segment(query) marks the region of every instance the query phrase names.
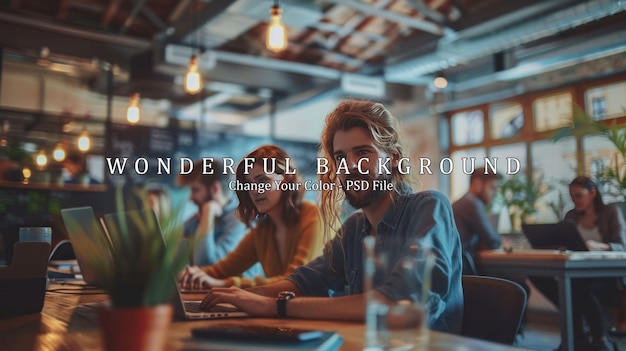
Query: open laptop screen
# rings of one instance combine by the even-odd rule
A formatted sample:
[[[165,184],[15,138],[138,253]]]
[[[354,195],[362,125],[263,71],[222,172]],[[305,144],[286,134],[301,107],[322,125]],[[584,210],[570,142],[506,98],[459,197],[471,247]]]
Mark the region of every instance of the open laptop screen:
[[[61,209],[61,214],[70,240],[84,280],[87,284],[98,285],[101,281],[96,274],[97,268],[93,267],[90,259],[93,254],[92,247],[87,244],[94,243],[101,249],[101,253],[111,261],[109,261],[112,265],[112,247],[109,239],[103,229],[99,221],[97,220],[91,207],[80,207],[78,208]]]
[[[548,224],[522,224],[522,231],[527,238],[533,249],[564,249],[574,251],[588,251],[587,247],[576,226],[573,222],[563,222]]]

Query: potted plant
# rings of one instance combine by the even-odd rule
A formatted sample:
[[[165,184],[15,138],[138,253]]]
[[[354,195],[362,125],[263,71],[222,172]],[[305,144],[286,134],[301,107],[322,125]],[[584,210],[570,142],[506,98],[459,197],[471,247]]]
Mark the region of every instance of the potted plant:
[[[511,228],[512,232],[520,232],[522,223],[530,222],[529,217],[535,213],[535,203],[540,196],[548,190],[539,182],[527,181],[524,176],[514,176],[503,181],[499,187],[501,203],[508,208],[511,221]]]
[[[626,126],[622,125],[618,125],[616,120],[613,120],[611,124],[606,124],[595,120],[590,116],[580,106],[575,106],[574,111],[572,125],[558,129],[552,138],[555,142],[567,136],[604,135],[614,145],[617,151],[613,160],[609,160],[609,164],[599,169],[596,174],[591,175],[599,185],[603,187],[603,192],[623,199],[626,199]]]
[[[30,153],[22,148],[18,143],[8,143],[0,147],[0,179],[4,179],[12,181],[17,181],[21,182],[23,180],[22,167],[30,163],[32,157]]]
[[[189,253],[184,250],[179,250],[179,243],[182,236],[182,222],[177,214],[162,215],[158,222],[154,215],[146,215],[147,211],[133,211],[117,217],[117,221],[112,228],[107,226],[112,244],[112,249],[104,248],[95,241],[84,240],[73,244],[82,246],[91,252],[91,265],[95,267],[102,286],[109,296],[109,305],[99,308],[98,313],[105,349],[110,351],[139,350],[160,350],[164,348],[167,332],[173,313],[171,302],[176,290],[176,274],[182,270],[188,260]],[[122,188],[118,188],[117,198],[117,209],[122,212],[129,209],[122,197]],[[146,196],[142,192],[139,203],[135,208],[149,208]]]

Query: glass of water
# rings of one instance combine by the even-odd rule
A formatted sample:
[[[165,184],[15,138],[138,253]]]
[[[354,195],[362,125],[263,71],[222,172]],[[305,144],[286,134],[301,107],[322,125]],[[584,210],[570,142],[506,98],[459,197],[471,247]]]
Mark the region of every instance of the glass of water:
[[[375,240],[374,236],[368,236],[363,241],[365,255],[364,264],[364,289],[366,296],[366,321],[365,350],[426,350],[428,339],[428,319],[427,300],[430,291],[432,270],[435,263],[435,256],[429,248],[412,244],[400,258],[391,258],[375,252]],[[395,298],[391,300],[376,292],[376,288],[388,282],[390,275],[394,276],[392,285]]]
[[[52,235],[52,227],[19,227],[19,242],[46,242],[51,245]]]

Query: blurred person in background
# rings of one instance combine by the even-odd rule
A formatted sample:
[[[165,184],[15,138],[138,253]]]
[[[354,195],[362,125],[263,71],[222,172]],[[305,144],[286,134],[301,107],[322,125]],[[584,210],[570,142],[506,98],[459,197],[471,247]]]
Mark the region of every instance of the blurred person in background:
[[[480,250],[491,250],[500,248],[502,244],[502,239],[490,221],[486,208],[491,202],[498,191],[498,187],[502,176],[497,174],[488,168],[481,167],[474,170],[470,177],[470,184],[468,192],[461,198],[452,204],[455,222],[459,233],[465,256],[463,270],[463,274],[477,274],[474,262],[476,252]]]
[[[237,247],[247,232],[246,225],[237,218],[236,211],[239,204],[238,199],[230,189],[228,184],[232,179],[231,175],[223,173],[223,160],[217,159],[210,160],[206,158],[206,163],[212,168],[213,173],[204,172],[204,160],[198,160],[194,162],[192,171],[188,174],[180,174],[178,178],[178,184],[189,188],[190,192],[189,199],[197,206],[198,211],[184,222],[184,235],[194,247],[191,259],[191,264],[199,266],[208,266],[216,263],[224,258]],[[249,277],[263,276],[262,268],[258,265],[250,266],[248,271],[242,274]]]
[[[610,204],[605,204],[595,182],[586,176],[578,176],[568,185],[571,198],[574,203],[574,208],[565,214],[564,221],[574,222],[589,251],[625,251],[626,245],[626,227],[622,213],[616,205]],[[587,278],[583,279],[573,279],[571,283],[574,331],[574,345],[576,350],[595,351],[607,351],[613,349],[608,347],[605,334],[606,328],[602,301],[615,301],[619,289],[623,289],[624,282],[622,278]],[[555,278],[547,277],[530,277],[531,281],[555,306],[559,307],[558,284]],[[588,328],[588,334],[585,329],[585,323]]]

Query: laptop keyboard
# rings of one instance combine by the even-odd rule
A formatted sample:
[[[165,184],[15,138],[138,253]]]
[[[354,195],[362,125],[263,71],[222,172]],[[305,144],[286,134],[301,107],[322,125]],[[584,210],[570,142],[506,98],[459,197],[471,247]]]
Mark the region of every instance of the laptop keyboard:
[[[203,311],[200,308],[201,301],[187,301],[183,304],[185,304],[185,310],[190,313],[199,313]]]

